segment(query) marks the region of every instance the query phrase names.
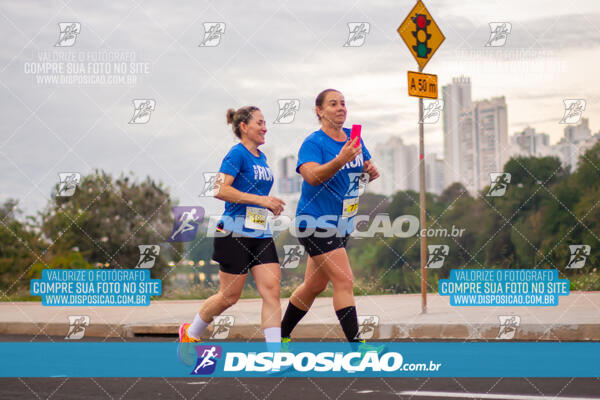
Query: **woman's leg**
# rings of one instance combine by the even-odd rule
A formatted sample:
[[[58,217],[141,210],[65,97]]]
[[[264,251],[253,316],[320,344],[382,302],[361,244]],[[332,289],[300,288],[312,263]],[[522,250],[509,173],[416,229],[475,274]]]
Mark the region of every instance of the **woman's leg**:
[[[281,319],[280,290],[281,271],[279,263],[269,263],[254,266],[250,270],[256,283],[258,291],[262,298],[261,326],[265,329],[275,327],[279,328]]]
[[[192,324],[188,329],[188,334],[198,340],[207,326],[212,320],[214,316],[218,315],[237,302],[242,292],[247,274],[232,274],[219,271],[220,281],[220,289],[216,294],[208,298],[202,305]]]
[[[351,342],[357,341],[358,329],[358,324],[353,291],[354,280],[352,272],[345,248],[339,248],[329,252],[315,257],[315,261],[323,266],[323,270],[333,284],[333,305],[347,340]]]
[[[199,312],[200,316],[206,321],[210,321],[215,316],[220,314],[228,308],[236,303],[241,295],[247,274],[232,274],[221,271],[219,271],[220,281],[220,287],[218,293],[208,298],[203,304]]]
[[[282,337],[289,337],[292,331],[305,314],[312,304],[314,300],[327,286],[329,280],[322,267],[316,264],[313,258],[309,256],[308,258],[304,281],[292,294],[281,325],[282,331]]]
[[[353,293],[354,278],[347,255],[345,248],[339,248],[332,251],[314,257],[316,262],[321,266],[322,271],[333,284],[333,305],[335,310],[355,305]]]
[[[329,279],[321,264],[315,262],[315,258],[309,256],[308,258],[304,281],[293,293],[290,298],[290,302],[300,309],[307,311],[311,306],[317,296],[326,289]]]

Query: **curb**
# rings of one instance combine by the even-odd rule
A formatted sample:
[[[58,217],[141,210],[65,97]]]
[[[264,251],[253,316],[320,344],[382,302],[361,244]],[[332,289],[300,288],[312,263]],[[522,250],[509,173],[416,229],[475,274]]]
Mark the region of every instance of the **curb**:
[[[455,324],[451,325],[433,324],[383,324],[376,327],[370,340],[419,339],[433,339],[444,340],[448,339],[463,340],[506,340],[498,339],[499,329],[498,324]],[[600,341],[600,323],[598,324],[559,324],[548,327],[544,325],[522,325],[518,327],[512,340],[545,341]],[[341,340],[345,338],[341,327],[337,324],[301,324],[296,327],[294,334],[294,339],[334,339]],[[124,326],[125,337],[132,337],[146,335],[175,335],[179,326],[173,324],[151,325],[145,325],[137,324]],[[263,339],[262,329],[258,323],[254,325],[241,325],[232,327],[226,340],[239,339]],[[213,327],[209,326],[202,339],[210,339]]]
[[[409,340],[413,339],[442,340],[507,340],[498,338],[499,328],[498,324],[380,324],[375,330],[369,340]],[[600,341],[600,323],[598,324],[559,324],[549,327],[540,324],[522,325],[518,327],[512,340],[541,341]],[[88,327],[85,332],[86,337],[110,338],[148,336],[171,336],[176,339],[179,325],[174,323],[163,324],[127,324],[123,325],[93,324]],[[47,336],[59,337],[67,335],[68,327],[63,323],[4,323],[0,327],[0,335],[25,335],[43,338]],[[305,339],[344,340],[344,335],[338,323],[334,324],[299,324],[293,333],[296,340]],[[226,340],[262,340],[263,336],[262,329],[259,324],[233,325]],[[203,335],[203,339],[209,340],[212,334],[212,324]]]

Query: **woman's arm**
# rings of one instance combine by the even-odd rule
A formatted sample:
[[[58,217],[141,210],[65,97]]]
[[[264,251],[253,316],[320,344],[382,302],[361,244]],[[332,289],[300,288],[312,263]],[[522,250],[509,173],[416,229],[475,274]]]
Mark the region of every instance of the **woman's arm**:
[[[348,162],[353,160],[362,150],[362,146],[354,147],[354,145],[359,138],[354,138],[352,141],[348,140],[343,147],[339,154],[332,160],[324,164],[320,164],[316,162],[306,162],[299,167],[299,171],[305,181],[314,186],[321,184],[329,179],[334,175]]]
[[[228,174],[220,173],[217,176],[215,186],[216,193],[215,198],[231,203],[248,204],[258,205],[259,206],[264,207],[272,211],[274,215],[278,215],[283,211],[283,207],[286,203],[282,200],[272,196],[262,196],[240,191],[231,186],[234,180],[234,177]]]
[[[368,160],[364,162],[363,167],[363,171],[369,174],[369,182],[374,180],[378,178],[380,175],[377,169],[374,164],[369,160]]]

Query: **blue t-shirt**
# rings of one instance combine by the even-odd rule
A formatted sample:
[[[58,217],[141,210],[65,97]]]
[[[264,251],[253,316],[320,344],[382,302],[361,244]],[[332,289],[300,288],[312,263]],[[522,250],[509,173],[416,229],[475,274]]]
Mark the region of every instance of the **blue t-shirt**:
[[[333,176],[328,180],[319,185],[314,186],[303,180],[301,194],[296,213],[296,226],[303,227],[315,227],[328,228],[335,227],[343,234],[353,232],[353,216],[357,213],[358,203],[358,179],[363,169],[364,162],[372,158],[361,137],[362,152],[354,160],[347,163]],[[334,140],[323,131],[319,130],[309,135],[304,141],[299,151],[296,172],[299,172],[299,167],[306,162],[316,162],[320,164],[325,164],[335,158],[340,152],[346,142]],[[349,140],[352,131],[347,128],[342,128]],[[309,216],[314,218],[302,218],[302,216]]]
[[[234,177],[232,187],[242,192],[263,196],[268,195],[273,184],[273,175],[267,163],[266,156],[259,149],[260,157],[253,155],[241,142],[232,147],[223,160],[219,171]],[[225,202],[225,210],[221,219],[224,230],[236,232],[247,236],[259,238],[271,237],[272,233],[268,226],[267,219],[268,212],[266,208],[255,205]]]

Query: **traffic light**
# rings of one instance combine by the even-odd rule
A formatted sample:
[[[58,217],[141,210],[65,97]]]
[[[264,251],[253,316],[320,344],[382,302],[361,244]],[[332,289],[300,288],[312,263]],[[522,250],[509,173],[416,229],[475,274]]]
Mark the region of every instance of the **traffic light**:
[[[416,14],[412,19],[416,26],[416,29],[412,33],[416,40],[416,45],[411,47],[413,48],[419,58],[428,58],[429,54],[432,49],[427,45],[427,41],[431,38],[431,34],[427,33],[427,26],[431,24],[431,20],[427,18],[427,16],[423,14]]]

